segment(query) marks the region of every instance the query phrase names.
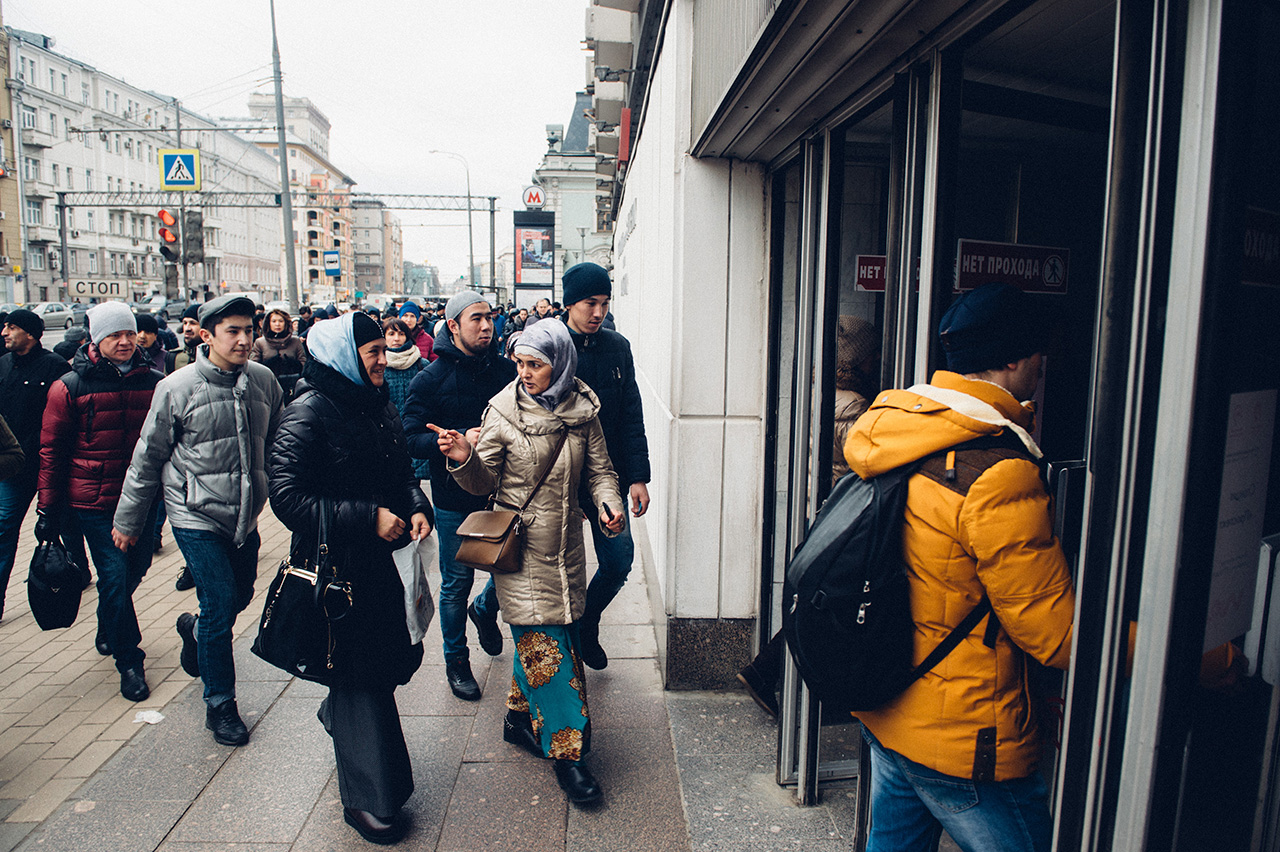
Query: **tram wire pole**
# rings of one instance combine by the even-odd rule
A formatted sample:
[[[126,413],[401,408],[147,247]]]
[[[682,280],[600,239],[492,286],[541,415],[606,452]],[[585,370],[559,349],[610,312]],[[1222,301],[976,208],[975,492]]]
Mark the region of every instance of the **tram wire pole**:
[[[296,264],[296,246],[291,197],[286,139],[286,130],[283,99],[281,66],[276,27],[274,0],[270,0],[272,32],[272,53],[274,76],[278,156],[281,172],[281,202],[286,263],[288,298],[291,315],[297,315],[301,299]]]

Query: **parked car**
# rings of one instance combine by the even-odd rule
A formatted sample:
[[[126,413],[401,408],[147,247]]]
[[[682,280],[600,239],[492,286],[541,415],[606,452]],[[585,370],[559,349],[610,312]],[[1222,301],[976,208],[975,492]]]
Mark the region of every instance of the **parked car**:
[[[74,323],[73,313],[66,304],[54,302],[41,302],[37,303],[29,303],[25,307],[40,316],[44,323],[46,329],[57,328],[70,328]]]
[[[187,309],[187,303],[179,300],[170,300],[163,296],[158,295],[152,297],[146,301],[133,306],[136,314],[151,314],[166,321],[179,316]]]
[[[88,311],[93,305],[86,304],[78,303],[71,303],[67,306],[72,310],[73,325],[87,326],[86,317]]]

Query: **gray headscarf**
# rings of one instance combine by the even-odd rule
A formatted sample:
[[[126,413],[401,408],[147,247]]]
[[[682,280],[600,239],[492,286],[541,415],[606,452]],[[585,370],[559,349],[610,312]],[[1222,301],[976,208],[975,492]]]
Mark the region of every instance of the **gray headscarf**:
[[[514,348],[513,353],[536,358],[552,366],[552,379],[546,391],[531,397],[547,411],[552,411],[575,390],[575,378],[577,363],[577,352],[565,323],[556,322],[541,322],[525,328]]]

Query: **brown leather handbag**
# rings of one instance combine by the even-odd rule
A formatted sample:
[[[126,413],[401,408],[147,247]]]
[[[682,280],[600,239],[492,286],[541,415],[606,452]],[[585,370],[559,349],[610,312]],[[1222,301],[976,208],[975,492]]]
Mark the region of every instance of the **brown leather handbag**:
[[[461,541],[454,561],[472,569],[494,573],[516,573],[520,567],[523,532],[520,518],[544,482],[558,459],[567,436],[567,430],[563,430],[554,451],[535,485],[518,511],[488,509],[470,513],[456,531]],[[494,505],[491,497],[490,506]]]

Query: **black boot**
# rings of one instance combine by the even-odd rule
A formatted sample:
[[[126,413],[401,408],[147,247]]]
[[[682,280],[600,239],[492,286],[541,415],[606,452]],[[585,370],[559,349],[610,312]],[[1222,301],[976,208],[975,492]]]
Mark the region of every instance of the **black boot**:
[[[198,617],[190,613],[183,613],[177,619],[176,628],[182,641],[182,647],[180,653],[180,664],[183,670],[190,676],[194,678],[200,676],[198,656],[198,646],[195,633]]]
[[[215,707],[208,707],[206,714],[206,726],[213,734],[215,740],[221,744],[231,746],[240,746],[246,744],[249,740],[249,733],[241,718],[235,700],[229,700]]]
[[[185,591],[195,588],[195,581],[188,565],[184,565],[175,583],[175,589],[178,591]]]
[[[476,628],[481,647],[489,656],[497,656],[502,653],[503,645],[503,639],[501,631],[497,623],[496,615],[487,617],[477,611],[473,600],[467,607],[467,615]]]
[[[394,844],[404,837],[410,823],[401,813],[389,818],[379,817],[367,811],[344,807],[344,820],[366,840],[372,843],[383,845]]]
[[[585,617],[579,623],[579,655],[583,663],[594,670],[604,670],[608,664],[608,658],[606,653],[599,642],[599,618],[591,619]]]
[[[446,677],[451,690],[456,697],[466,701],[478,701],[482,697],[480,688],[473,675],[467,658],[459,658],[452,661],[446,661]]]
[[[599,784],[586,767],[573,761],[557,759],[554,763],[555,773],[559,784],[566,793],[569,799],[576,804],[588,804],[598,801],[602,795],[602,790]]]
[[[95,639],[95,647],[99,654],[103,656],[110,656],[112,653],[112,649],[106,637],[101,624],[99,624]]]
[[[540,758],[545,758],[539,738],[532,728],[530,713],[514,711],[509,709],[503,722],[503,737],[506,742],[520,747]]]
[[[149,688],[145,680],[143,666],[141,664],[121,672],[121,685],[120,689],[122,696],[131,701],[138,702],[147,699],[150,695]]]

